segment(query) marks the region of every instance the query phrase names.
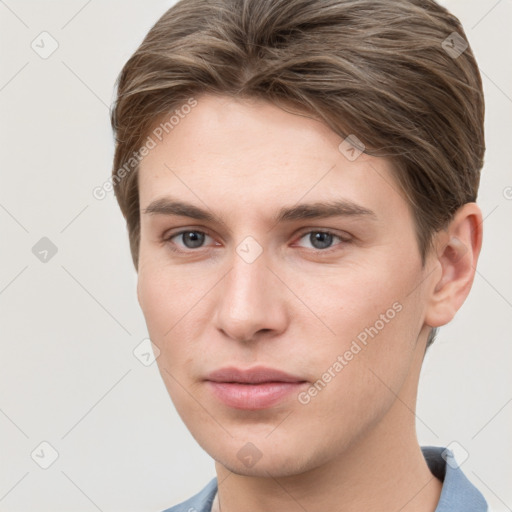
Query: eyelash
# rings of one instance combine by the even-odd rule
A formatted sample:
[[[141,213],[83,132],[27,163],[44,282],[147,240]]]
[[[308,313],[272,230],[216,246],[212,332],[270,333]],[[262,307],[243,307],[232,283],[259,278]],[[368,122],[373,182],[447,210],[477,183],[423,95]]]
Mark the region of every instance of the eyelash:
[[[349,243],[351,241],[348,237],[344,237],[328,230],[320,229],[309,229],[309,231],[300,232],[298,240],[300,240],[306,235],[313,233],[320,233],[332,235],[335,238],[339,239],[341,243],[338,244],[326,249],[312,249],[306,248],[306,250],[312,251],[318,254],[325,255],[331,254],[333,252],[339,250],[339,246]],[[185,233],[193,232],[194,233],[199,233],[212,237],[205,231],[194,229],[186,229],[163,237],[162,241],[168,245],[173,252],[185,254],[198,251],[204,247],[200,247],[195,249],[180,250],[172,246],[176,244],[170,240]]]

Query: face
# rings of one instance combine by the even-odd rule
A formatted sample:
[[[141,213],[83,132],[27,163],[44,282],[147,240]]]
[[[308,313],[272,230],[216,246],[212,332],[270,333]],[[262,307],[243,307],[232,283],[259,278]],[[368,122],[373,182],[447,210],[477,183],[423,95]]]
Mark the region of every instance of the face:
[[[391,425],[397,395],[406,398],[420,369],[411,369],[423,349],[417,341],[425,332],[426,272],[421,263],[412,214],[394,178],[389,161],[351,151],[343,139],[317,120],[289,113],[261,100],[244,101],[206,95],[197,98],[197,104],[146,156],[140,166],[139,185],[141,220],[138,295],[152,342],[159,348],[158,367],[175,407],[195,439],[215,459],[236,474],[290,476],[320,466],[341,455],[386,424]]]

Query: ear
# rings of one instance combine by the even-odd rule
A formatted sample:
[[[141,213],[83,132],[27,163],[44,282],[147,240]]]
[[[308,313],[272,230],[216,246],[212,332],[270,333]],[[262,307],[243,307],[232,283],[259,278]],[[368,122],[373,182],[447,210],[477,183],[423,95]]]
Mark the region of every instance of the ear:
[[[446,324],[451,321],[464,302],[472,286],[482,243],[482,212],[476,203],[468,203],[459,208],[447,228],[439,232],[436,236],[435,245],[436,249],[434,257],[441,270],[440,274],[436,272],[435,280],[429,294],[425,319],[425,323],[432,327],[438,327]]]

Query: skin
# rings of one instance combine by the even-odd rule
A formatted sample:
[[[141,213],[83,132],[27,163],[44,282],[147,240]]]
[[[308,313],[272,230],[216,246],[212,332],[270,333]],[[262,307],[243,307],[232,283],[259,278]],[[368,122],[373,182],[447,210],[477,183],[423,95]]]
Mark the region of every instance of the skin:
[[[140,167],[141,238],[137,293],[152,342],[159,348],[158,367],[176,409],[197,442],[215,459],[222,512],[295,511],[435,511],[442,485],[428,470],[416,437],[414,412],[420,371],[430,328],[448,323],[461,306],[471,287],[482,239],[480,210],[474,202],[463,206],[446,229],[436,234],[433,250],[422,267],[412,212],[399,188],[390,161],[362,154],[352,162],[337,148],[343,139],[317,120],[293,114],[261,100],[236,100],[220,96],[197,96],[198,104],[143,160]],[[204,379],[212,371],[229,365],[246,368],[262,364],[300,376],[311,385],[323,375],[361,333],[397,302],[402,309],[305,405],[293,394],[269,409],[250,411],[230,408],[214,397]],[[374,216],[349,216],[276,223],[271,218],[282,206],[344,198],[374,212]],[[170,196],[208,210],[223,219],[217,223],[144,211],[153,201]],[[264,251],[250,264],[236,253],[237,246],[250,235]],[[261,458],[250,467],[236,454],[250,441]],[[207,233],[199,247],[177,232],[184,230]],[[315,230],[326,230],[336,235],[323,246],[314,240]]]

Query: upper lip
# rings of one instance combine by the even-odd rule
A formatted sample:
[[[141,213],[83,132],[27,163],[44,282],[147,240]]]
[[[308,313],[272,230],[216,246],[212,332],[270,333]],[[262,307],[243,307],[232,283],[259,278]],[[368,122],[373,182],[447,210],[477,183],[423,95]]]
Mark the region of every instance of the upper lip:
[[[305,382],[305,380],[301,378],[276,369],[260,366],[246,369],[232,367],[227,367],[216,370],[208,374],[206,380],[217,382],[226,382],[239,383],[258,384],[268,382]]]

